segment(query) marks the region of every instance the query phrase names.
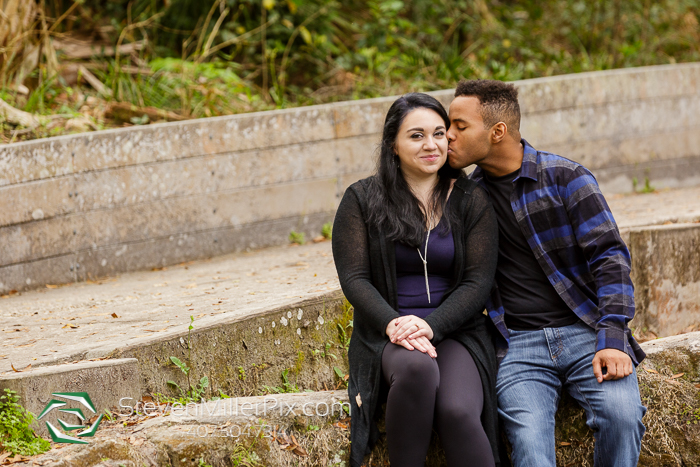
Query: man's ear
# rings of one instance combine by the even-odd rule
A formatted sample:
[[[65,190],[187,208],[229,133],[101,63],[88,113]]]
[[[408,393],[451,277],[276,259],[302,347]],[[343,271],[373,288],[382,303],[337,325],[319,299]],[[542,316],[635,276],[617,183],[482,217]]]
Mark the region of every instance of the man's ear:
[[[503,122],[497,122],[491,129],[490,135],[492,144],[496,144],[501,142],[505,138],[508,133],[507,125]]]

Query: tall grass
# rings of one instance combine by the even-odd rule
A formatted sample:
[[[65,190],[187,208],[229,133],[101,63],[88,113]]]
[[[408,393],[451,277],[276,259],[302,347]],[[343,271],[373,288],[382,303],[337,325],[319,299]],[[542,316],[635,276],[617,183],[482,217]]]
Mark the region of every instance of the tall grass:
[[[115,0],[108,2],[86,0],[74,7],[74,0],[57,0],[45,16],[51,29],[51,20],[72,7],[76,10],[54,29],[54,36],[77,33],[107,36],[113,45],[145,40],[146,47],[137,53],[100,59],[94,74],[112,91],[111,100],[172,111],[187,117],[199,117],[453,87],[460,78],[490,78],[512,80],[577,72],[700,60],[699,0],[521,0],[412,0],[167,0]],[[24,83],[46,97],[53,88],[59,97],[64,87],[44,58]],[[34,112],[51,112],[50,98],[20,97],[12,102]],[[80,93],[97,95],[88,87],[82,87]]]

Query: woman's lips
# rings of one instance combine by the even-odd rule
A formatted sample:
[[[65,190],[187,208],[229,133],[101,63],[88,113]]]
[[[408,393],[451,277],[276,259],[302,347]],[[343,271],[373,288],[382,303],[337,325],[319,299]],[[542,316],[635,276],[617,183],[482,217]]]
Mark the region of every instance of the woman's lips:
[[[428,161],[434,161],[440,158],[441,157],[437,154],[429,154],[431,155],[422,156],[421,158]]]

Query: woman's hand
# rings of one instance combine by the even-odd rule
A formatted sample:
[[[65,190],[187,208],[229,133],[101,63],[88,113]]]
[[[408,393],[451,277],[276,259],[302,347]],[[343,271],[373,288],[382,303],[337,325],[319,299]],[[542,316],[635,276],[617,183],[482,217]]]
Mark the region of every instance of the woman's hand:
[[[430,326],[422,319],[413,315],[405,315],[407,316],[402,316],[392,321],[394,324],[391,334],[387,332],[392,342],[396,343],[407,338],[414,339],[421,337],[425,337],[429,340],[433,338],[433,332]]]
[[[422,319],[412,315],[400,317],[391,321],[385,330],[392,343],[402,346],[408,350],[418,350],[429,355],[434,358],[438,356],[430,340],[433,334],[429,325]]]

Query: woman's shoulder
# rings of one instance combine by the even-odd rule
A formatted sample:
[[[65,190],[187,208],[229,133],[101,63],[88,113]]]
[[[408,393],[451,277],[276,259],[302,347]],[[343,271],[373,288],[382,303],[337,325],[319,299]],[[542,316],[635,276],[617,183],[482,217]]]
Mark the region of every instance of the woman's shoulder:
[[[355,182],[348,187],[348,190],[351,190],[360,201],[365,201],[367,196],[367,192],[370,188],[370,186],[376,183],[376,175],[372,175],[363,179],[361,179]]]
[[[460,177],[455,181],[453,191],[456,189],[456,192],[463,196],[467,196],[475,199],[481,201],[481,200],[486,201],[488,200],[488,195],[484,188],[480,186],[478,182],[466,177]]]

